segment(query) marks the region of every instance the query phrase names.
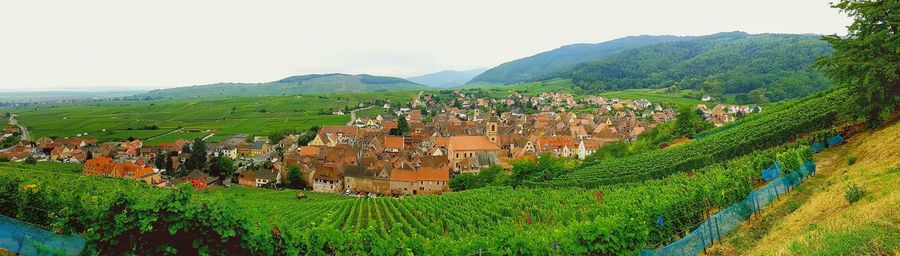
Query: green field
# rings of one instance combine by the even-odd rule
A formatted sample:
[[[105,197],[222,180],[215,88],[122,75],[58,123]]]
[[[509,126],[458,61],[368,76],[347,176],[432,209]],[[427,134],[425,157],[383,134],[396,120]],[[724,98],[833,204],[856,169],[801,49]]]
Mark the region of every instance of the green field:
[[[33,139],[47,136],[70,137],[86,133],[85,137],[93,137],[105,141],[120,141],[130,137],[144,139],[165,135],[151,140],[151,144],[172,141],[181,138],[188,139],[205,136],[205,133],[183,132],[168,133],[180,127],[187,129],[208,130],[217,134],[210,140],[220,140],[236,134],[266,135],[273,131],[287,129],[304,129],[316,125],[334,125],[345,124],[349,119],[349,115],[331,115],[329,109],[356,105],[361,101],[378,99],[389,100],[395,104],[408,102],[416,92],[388,92],[380,93],[313,94],[296,96],[270,96],[215,99],[186,99],[118,102],[44,106],[10,110],[18,115],[17,120],[31,130]],[[150,125],[157,125],[159,130],[141,130]],[[321,114],[326,110],[329,114]]]
[[[581,89],[573,86],[570,80],[562,79],[555,79],[551,80],[537,82],[521,83],[507,85],[499,84],[478,84],[466,85],[459,88],[464,89],[474,89],[478,88],[488,92],[489,96],[501,98],[516,93],[528,96],[536,96],[545,92],[553,92],[568,93],[578,95],[582,93]]]
[[[628,90],[604,92],[599,94],[600,96],[607,97],[612,97],[624,99],[640,99],[644,98],[654,103],[658,102],[663,103],[679,105],[686,105],[695,106],[698,104],[707,104],[696,98],[688,98],[684,97],[690,90],[685,90],[675,93],[666,92],[665,89],[628,89]]]
[[[679,105],[689,105],[693,106],[704,103],[698,99],[685,97],[692,90],[683,90],[676,93],[672,93],[668,92],[664,89],[630,89],[626,90],[605,92],[597,94],[587,94],[580,88],[574,86],[570,79],[555,79],[539,82],[520,83],[508,85],[496,84],[479,84],[467,85],[460,88],[469,89],[479,88],[487,92],[494,97],[505,97],[513,93],[518,93],[529,96],[535,96],[545,92],[552,92],[569,93],[574,95],[579,98],[595,95],[625,99],[639,99],[644,98],[649,100],[654,103],[658,102]]]

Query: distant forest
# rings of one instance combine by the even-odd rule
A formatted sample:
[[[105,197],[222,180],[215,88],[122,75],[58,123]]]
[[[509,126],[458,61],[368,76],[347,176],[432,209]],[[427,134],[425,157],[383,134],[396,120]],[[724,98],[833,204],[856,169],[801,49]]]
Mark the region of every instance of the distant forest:
[[[805,96],[828,87],[831,83],[820,73],[809,66],[816,58],[832,53],[832,48],[817,35],[785,35],[773,34],[751,35],[741,32],[731,32],[699,37],[695,39],[657,44],[629,50],[597,61],[580,64],[573,68],[537,79],[563,78],[571,79],[575,85],[589,92],[594,92],[640,88],[700,89],[712,95],[733,94],[738,102],[757,103]]]

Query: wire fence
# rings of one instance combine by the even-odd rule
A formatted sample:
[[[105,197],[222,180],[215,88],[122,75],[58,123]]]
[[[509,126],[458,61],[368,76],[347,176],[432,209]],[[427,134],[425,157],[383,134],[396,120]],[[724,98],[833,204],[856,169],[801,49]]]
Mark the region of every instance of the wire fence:
[[[773,180],[765,186],[750,193],[747,198],[713,215],[700,224],[695,230],[677,241],[658,249],[644,250],[639,253],[644,256],[657,255],[696,255],[705,249],[713,242],[729,232],[735,229],[745,220],[782,194],[790,190],[815,172],[815,163],[811,161],[805,161],[797,170]]]
[[[59,235],[30,224],[0,214],[0,247],[17,254],[24,255],[79,255],[85,246],[85,240],[76,235]]]

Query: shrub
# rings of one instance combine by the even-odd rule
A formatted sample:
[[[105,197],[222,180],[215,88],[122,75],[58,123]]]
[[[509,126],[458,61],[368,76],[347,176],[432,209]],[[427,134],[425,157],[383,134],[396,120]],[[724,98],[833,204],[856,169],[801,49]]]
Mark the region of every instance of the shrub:
[[[863,197],[865,193],[861,187],[855,184],[850,184],[845,190],[845,197],[848,201],[850,204],[854,203],[858,201]]]
[[[26,158],[25,163],[27,164],[31,164],[33,165],[37,163],[37,160],[32,156],[28,156],[30,157]]]
[[[791,200],[787,201],[786,210],[787,208],[788,213],[792,213],[801,207],[802,203],[800,201],[791,199],[793,200]]]
[[[853,165],[857,161],[858,157],[854,155],[855,156],[850,156],[847,160],[847,164],[849,165]]]

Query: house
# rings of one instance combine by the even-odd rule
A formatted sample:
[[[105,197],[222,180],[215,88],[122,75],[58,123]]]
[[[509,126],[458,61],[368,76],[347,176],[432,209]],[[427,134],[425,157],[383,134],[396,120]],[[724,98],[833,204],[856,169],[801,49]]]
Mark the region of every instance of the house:
[[[391,153],[397,153],[401,152],[404,148],[404,137],[400,136],[385,136],[384,139],[384,152]]]
[[[584,160],[588,156],[595,152],[604,145],[604,141],[593,139],[584,139],[579,142],[577,156],[579,159]]]
[[[448,141],[447,154],[450,164],[455,171],[468,172],[476,172],[480,171],[479,166],[485,166],[487,163],[476,162],[476,155],[487,156],[492,155],[496,156],[500,153],[501,149],[486,136],[451,136]]]
[[[136,162],[127,161],[119,163],[114,162],[112,158],[103,156],[95,159],[87,160],[83,169],[83,174],[89,175],[123,178],[146,182],[150,184],[158,184],[162,182],[161,177],[159,173],[154,172],[153,168],[147,165],[142,160],[134,161]]]
[[[449,185],[448,187],[450,165],[442,165],[437,167],[423,166],[417,170],[413,169],[396,169],[391,172],[390,177],[390,181],[391,193],[397,195],[437,194],[449,191]]]
[[[203,189],[207,188],[209,184],[207,182],[209,178],[209,176],[205,173],[201,172],[197,170],[195,170],[191,172],[183,179],[192,184],[193,188],[198,189]]]
[[[371,166],[374,168],[367,168],[363,166],[347,166],[344,170],[344,185],[346,189],[356,192],[366,192],[385,195],[390,193],[390,178],[391,169],[389,165],[384,165],[383,162],[379,162],[383,164],[378,164]]]
[[[253,156],[260,156],[265,154],[269,152],[270,148],[269,144],[267,142],[259,140],[255,140],[251,145],[250,150],[250,155]]]
[[[137,139],[133,141],[127,141],[123,142],[121,146],[125,149],[125,156],[130,157],[135,157],[139,156],[140,150],[143,145],[141,140]]]
[[[575,140],[572,136],[552,136],[550,137],[544,136],[539,138],[538,147],[538,151],[542,153],[547,152],[551,153],[555,156],[560,157],[572,157],[577,153],[577,149],[578,145]]]
[[[254,171],[254,183],[255,187],[273,187],[280,183],[281,177],[281,173],[276,170],[273,169],[269,170],[260,170]]]
[[[318,192],[336,193],[340,193],[343,189],[343,179],[341,174],[338,168],[334,165],[323,165],[317,167],[313,173],[313,191]]]
[[[246,187],[255,187],[257,186],[256,177],[256,172],[247,170],[241,170],[238,176],[238,181],[239,185]]]

